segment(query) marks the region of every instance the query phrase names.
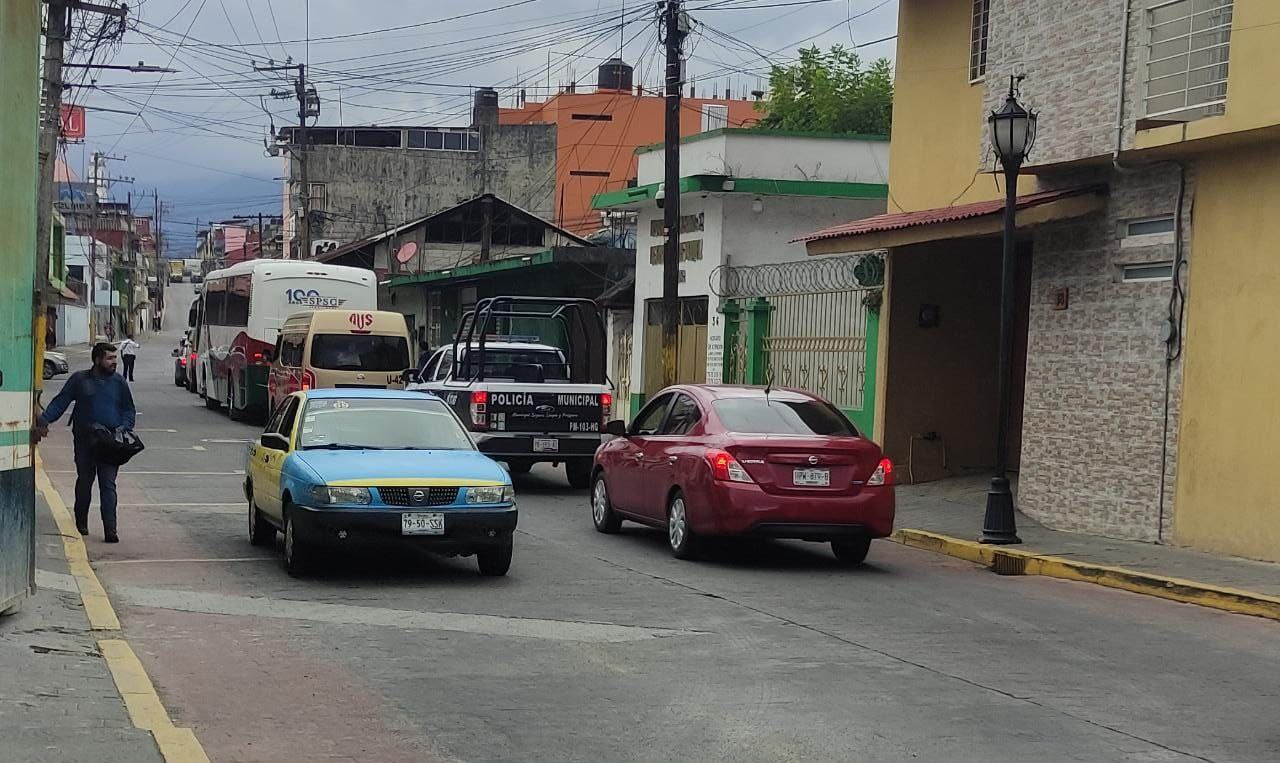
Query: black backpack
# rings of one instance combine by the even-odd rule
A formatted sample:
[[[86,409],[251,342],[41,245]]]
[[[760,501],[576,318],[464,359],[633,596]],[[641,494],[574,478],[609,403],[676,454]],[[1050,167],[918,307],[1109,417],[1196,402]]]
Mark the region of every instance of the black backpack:
[[[125,464],[144,449],[145,445],[135,432],[124,428],[110,429],[100,424],[93,424],[91,431],[93,456],[98,462],[116,466],[120,466]]]

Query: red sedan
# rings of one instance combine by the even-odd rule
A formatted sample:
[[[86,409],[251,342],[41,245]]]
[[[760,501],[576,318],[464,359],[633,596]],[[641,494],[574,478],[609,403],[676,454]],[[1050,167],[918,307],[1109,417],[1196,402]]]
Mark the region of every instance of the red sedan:
[[[605,431],[616,436],[600,447],[595,456],[591,497],[593,520],[598,532],[615,533],[623,520],[666,529],[673,554],[680,559],[696,556],[700,539],[709,536],[749,536],[830,542],[838,560],[854,566],[865,559],[871,540],[891,534],[895,512],[892,465],[877,445],[861,436],[845,416],[829,402],[803,391],[732,386],[680,385],[663,390],[642,409],[629,428],[621,421],[610,422]]]

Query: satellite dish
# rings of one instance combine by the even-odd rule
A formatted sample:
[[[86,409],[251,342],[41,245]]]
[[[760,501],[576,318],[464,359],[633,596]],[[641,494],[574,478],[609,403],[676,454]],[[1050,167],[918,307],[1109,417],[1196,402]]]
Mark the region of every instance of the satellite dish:
[[[418,249],[418,245],[414,242],[408,242],[400,247],[396,254],[396,259],[402,264],[407,264],[416,256]]]

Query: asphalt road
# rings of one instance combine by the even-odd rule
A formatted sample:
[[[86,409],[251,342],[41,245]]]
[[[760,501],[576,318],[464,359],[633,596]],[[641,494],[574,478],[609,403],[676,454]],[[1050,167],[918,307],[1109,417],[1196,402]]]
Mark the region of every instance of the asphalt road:
[[[241,487],[245,444],[258,430],[229,421],[171,382],[175,333],[143,344],[135,390],[147,451],[121,473],[121,545],[104,546],[96,516],[88,552],[119,611],[126,631],[177,724],[193,727],[213,761],[292,759],[524,761],[707,760],[1275,760],[1280,758],[1280,624],[1045,577],[1001,578],[962,562],[887,543],[876,543],[864,569],[839,569],[825,546],[785,543],[719,547],[702,563],[672,560],[660,533],[635,528],[615,537],[593,531],[585,493],[568,489],[560,472],[540,469],[516,482],[521,517],[512,572],[504,579],[480,578],[473,559],[443,559],[404,553],[334,557],[326,573],[300,581],[287,576],[276,555],[249,546]],[[42,450],[53,480],[71,503],[69,432],[58,426]]]

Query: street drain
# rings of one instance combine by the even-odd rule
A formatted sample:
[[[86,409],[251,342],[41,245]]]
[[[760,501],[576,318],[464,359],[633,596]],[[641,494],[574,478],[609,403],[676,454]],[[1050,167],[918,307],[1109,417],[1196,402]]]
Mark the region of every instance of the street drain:
[[[998,575],[1020,576],[1025,574],[1027,563],[1027,557],[1019,555],[1014,555],[997,551],[993,553],[991,569]]]

